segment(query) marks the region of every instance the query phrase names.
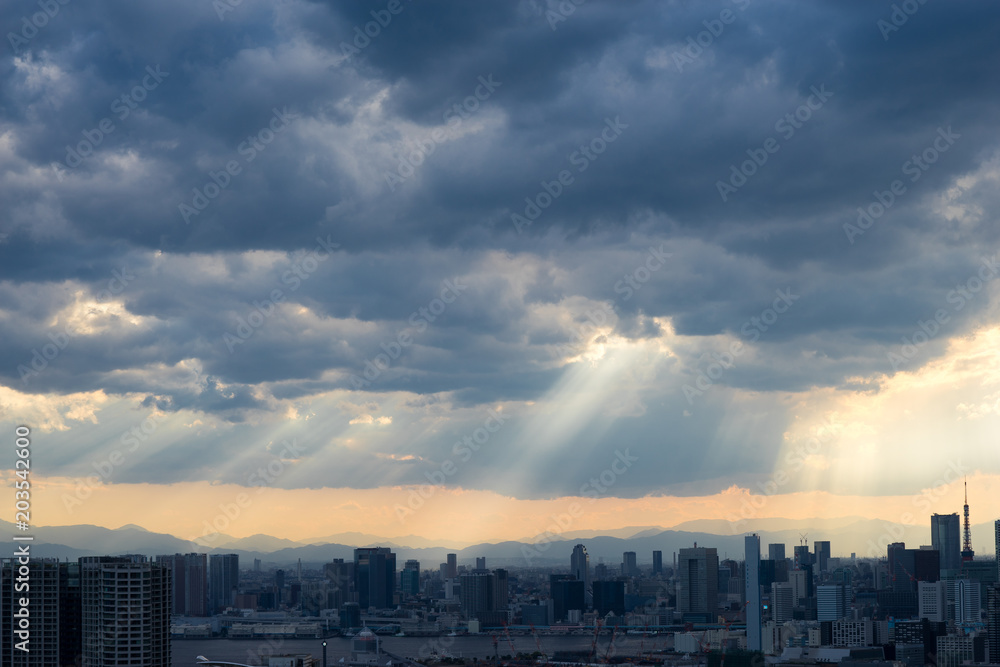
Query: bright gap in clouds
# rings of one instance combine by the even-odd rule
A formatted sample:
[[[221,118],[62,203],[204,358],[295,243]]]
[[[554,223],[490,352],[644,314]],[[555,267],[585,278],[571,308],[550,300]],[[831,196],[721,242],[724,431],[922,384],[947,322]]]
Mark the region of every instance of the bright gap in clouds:
[[[530,495],[533,483],[544,476],[543,470],[562,470],[561,474],[576,475],[581,484],[602,471],[581,469],[581,462],[593,458],[594,449],[619,419],[642,416],[646,409],[641,396],[650,377],[655,375],[657,367],[668,355],[657,341],[633,341],[602,331],[590,340],[556,383],[544,396],[529,406],[530,416],[526,417],[510,439],[514,444],[509,457],[511,464],[502,474],[502,490],[519,497]],[[608,451],[609,462],[615,451]]]

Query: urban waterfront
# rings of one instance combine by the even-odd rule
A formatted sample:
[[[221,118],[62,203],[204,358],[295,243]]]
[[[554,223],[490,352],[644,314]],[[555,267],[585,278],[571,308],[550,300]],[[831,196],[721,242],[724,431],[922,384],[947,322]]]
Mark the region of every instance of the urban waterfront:
[[[187,667],[197,664],[196,657],[202,655],[211,659],[256,664],[258,654],[265,659],[270,655],[309,653],[319,659],[322,655],[322,640],[316,639],[234,640],[230,639],[172,640],[172,666]],[[456,658],[472,658],[485,659],[495,656],[492,635],[449,637],[380,637],[383,649],[404,657],[419,658],[427,655],[437,646],[441,655],[450,655]],[[590,651],[593,640],[593,636],[540,636],[537,642],[533,636],[511,636],[509,640],[502,635],[498,637],[497,650],[501,656],[522,653],[529,654],[539,650],[550,656],[557,651]],[[666,636],[623,635],[616,637],[610,655],[635,655],[646,654],[663,649],[666,643]],[[337,664],[341,658],[350,660],[351,642],[348,637],[333,637],[326,640],[328,664]],[[609,655],[610,636],[600,636],[596,653],[599,659]]]

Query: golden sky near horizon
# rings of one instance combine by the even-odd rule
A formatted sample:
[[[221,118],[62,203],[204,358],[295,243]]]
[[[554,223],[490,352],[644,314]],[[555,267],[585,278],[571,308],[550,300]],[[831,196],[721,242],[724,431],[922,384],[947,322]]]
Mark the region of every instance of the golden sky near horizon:
[[[93,524],[113,528],[129,523],[192,540],[216,530],[239,538],[260,533],[297,540],[352,530],[391,538],[408,535],[468,543],[522,539],[553,529],[555,517],[564,517],[562,530],[607,529],[640,525],[674,526],[695,519],[784,518],[795,520],[852,516],[927,526],[931,512],[961,512],[963,476],[968,475],[974,524],[998,518],[994,500],[1000,491],[1000,476],[981,469],[995,449],[990,436],[1000,410],[1000,329],[993,328],[972,336],[952,340],[947,354],[917,370],[879,379],[878,391],[839,391],[827,388],[782,396],[796,414],[784,435],[786,454],[778,457],[772,485],[750,490],[733,485],[722,492],[709,495],[618,498],[609,493],[597,498],[518,499],[489,491],[426,486],[411,487],[291,489],[252,487],[196,481],[167,484],[83,484],[76,478],[47,477],[39,471],[33,472],[33,522],[37,525]],[[786,493],[785,480],[795,477],[808,487],[842,476],[869,483],[877,491],[879,465],[920,466],[920,457],[905,455],[930,446],[960,426],[974,439],[953,448],[949,464],[936,471],[936,483],[908,494],[878,495],[808,491]],[[9,485],[13,478],[9,470],[4,475]],[[62,408],[68,414],[80,406]]]

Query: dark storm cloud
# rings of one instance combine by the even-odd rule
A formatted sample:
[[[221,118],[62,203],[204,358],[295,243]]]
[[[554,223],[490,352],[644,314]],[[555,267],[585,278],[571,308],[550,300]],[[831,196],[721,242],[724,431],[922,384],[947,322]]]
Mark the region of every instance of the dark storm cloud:
[[[924,4],[894,32],[878,27],[893,11],[892,3],[634,2],[398,3],[244,1],[219,16],[211,3],[188,1],[163,5],[109,1],[67,4],[29,39],[0,58],[0,374],[3,384],[22,392],[61,394],[100,389],[170,411],[204,411],[238,426],[328,392],[410,393],[468,410],[501,401],[539,401],[575,367],[563,363],[603,307],[616,335],[638,342],[676,334],[681,354],[659,371],[658,386],[640,382],[661,411],[639,409],[619,428],[655,458],[661,432],[674,429],[670,452],[713,440],[713,425],[726,409],[713,403],[679,427],[675,421],[690,406],[681,392],[734,339],[754,347],[719,383],[752,391],[802,391],[812,387],[857,387],[860,379],[893,372],[885,354],[940,308],[951,308],[947,334],[930,342],[908,369],[941,353],[947,339],[982,323],[990,301],[984,296],[955,311],[948,297],[1000,249],[996,217],[998,8],[987,3]],[[351,484],[417,483],[429,462],[400,464],[389,480],[373,452],[350,452]],[[846,230],[896,181],[906,188],[862,234]],[[579,472],[604,464],[615,438],[595,429]],[[427,461],[439,462],[467,422],[459,420],[452,435],[418,440]],[[765,330],[752,323],[773,304],[777,289],[796,294],[794,304]],[[364,371],[403,331],[413,339],[372,379]],[[424,316],[447,280],[469,286],[441,314]],[[38,371],[30,362],[69,325],[80,330]],[[287,277],[322,241],[339,247],[296,281]],[[471,484],[489,487],[496,459],[486,454],[464,473]],[[27,5],[0,7],[2,33],[20,34]],[[788,420],[777,412],[762,423],[756,437],[773,445]],[[644,468],[621,487],[637,495],[657,484]],[[766,464],[729,456],[726,472],[766,472]],[[107,299],[97,298],[125,266],[136,276]],[[163,479],[204,474],[170,458]],[[653,270],[646,261],[657,252],[671,254]],[[677,466],[677,483],[700,463]],[[512,215],[534,219],[517,229]]]

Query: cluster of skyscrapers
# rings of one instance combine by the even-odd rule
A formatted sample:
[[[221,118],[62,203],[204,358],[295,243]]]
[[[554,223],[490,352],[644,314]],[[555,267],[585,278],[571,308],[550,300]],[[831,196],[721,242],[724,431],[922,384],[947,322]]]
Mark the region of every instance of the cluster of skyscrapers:
[[[697,653],[743,649],[774,655],[776,660],[810,664],[809,651],[837,650],[904,663],[908,667],[933,663],[941,667],[954,667],[966,661],[1000,664],[1000,558],[975,558],[967,528],[963,537],[958,514],[931,516],[930,544],[913,549],[900,542],[885,543],[883,558],[833,556],[830,541],[799,542],[788,557],[784,543],[763,544],[756,533],[744,537],[744,559],[720,558],[717,548],[696,545],[678,550],[666,565],[660,550],[640,564],[636,551],[623,552],[620,564],[591,563],[586,544],[576,544],[563,567],[488,568],[484,556],[459,567],[457,554],[449,554],[436,570],[422,571],[420,561],[409,559],[398,570],[396,553],[385,547],[356,548],[352,560],[336,559],[304,574],[301,561],[291,577],[283,568],[262,573],[260,560],[241,573],[237,554],[85,557],[76,562],[30,561],[32,647],[26,654],[15,645],[18,563],[6,559],[0,568],[0,666],[167,667],[171,659],[170,637],[186,620],[225,615],[227,627],[259,612],[277,611],[291,617],[325,617],[325,631],[357,632],[366,622],[408,624],[408,630],[494,632],[502,628],[641,629],[673,634],[675,651]],[[995,540],[1000,548],[1000,519],[995,524]],[[814,663],[833,660],[813,655]]]
[[[83,665],[95,667],[127,665],[135,667],[166,667],[170,665],[170,628],[172,615],[206,616],[231,606],[239,584],[239,564],[237,555],[178,554],[158,557],[153,561],[142,555],[84,557],[75,562],[33,559],[27,564],[28,575],[20,575],[30,587],[25,591],[17,587],[20,564],[15,560],[3,560],[0,565],[0,665],[14,667],[55,667]],[[30,635],[27,652],[17,647],[15,612],[21,597],[27,598]]]

